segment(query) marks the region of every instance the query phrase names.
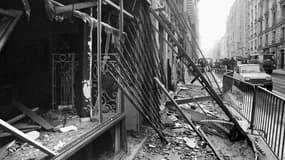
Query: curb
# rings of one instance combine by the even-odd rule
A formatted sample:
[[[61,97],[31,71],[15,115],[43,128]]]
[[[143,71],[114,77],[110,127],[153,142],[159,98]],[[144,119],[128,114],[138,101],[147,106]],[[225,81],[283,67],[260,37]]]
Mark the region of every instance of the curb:
[[[278,75],[285,76],[285,71],[284,73],[276,72],[273,71],[272,75]]]

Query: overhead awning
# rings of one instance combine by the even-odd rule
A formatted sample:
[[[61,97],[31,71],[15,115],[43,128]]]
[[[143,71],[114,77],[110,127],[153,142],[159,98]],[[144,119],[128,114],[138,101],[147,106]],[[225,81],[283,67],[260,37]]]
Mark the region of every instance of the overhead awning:
[[[14,10],[8,10],[0,9],[0,53],[1,51],[14,28],[15,28],[16,24],[21,16],[22,15],[22,11]]]

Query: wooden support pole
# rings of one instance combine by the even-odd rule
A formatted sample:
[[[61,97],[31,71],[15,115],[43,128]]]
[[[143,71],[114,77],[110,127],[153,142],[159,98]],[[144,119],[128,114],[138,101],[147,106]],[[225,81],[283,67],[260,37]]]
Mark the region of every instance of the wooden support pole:
[[[77,10],[74,10],[73,12],[74,16],[83,20],[89,19],[89,20],[93,22],[91,23],[94,23],[93,27],[97,27],[98,23],[98,20],[93,17],[92,17],[85,13]],[[112,31],[113,34],[117,35],[119,34],[119,30],[113,27],[106,23],[102,22],[101,21],[101,25],[108,29],[108,30]],[[64,5],[54,0],[51,0],[52,3],[56,6],[64,6]]]
[[[83,2],[71,4],[63,6],[59,6],[55,7],[56,14],[61,14],[67,12],[73,12],[74,10],[78,10],[87,8],[91,8],[97,5],[97,2],[93,1],[86,1],[88,2]]]
[[[102,123],[102,115],[101,111],[102,107],[102,76],[101,72],[102,68],[101,61],[101,53],[102,55],[101,49],[102,31],[102,25],[101,27],[102,21],[101,23],[102,17],[102,0],[98,0],[97,11],[97,17],[98,21],[97,30],[97,76],[98,80],[97,85],[98,89],[97,91],[98,95],[97,102],[99,118],[99,123]]]

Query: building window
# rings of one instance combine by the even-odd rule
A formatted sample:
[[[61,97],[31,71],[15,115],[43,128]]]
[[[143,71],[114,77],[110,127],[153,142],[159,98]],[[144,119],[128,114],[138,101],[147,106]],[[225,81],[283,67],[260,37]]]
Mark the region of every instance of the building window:
[[[279,41],[283,41],[285,37],[285,27],[282,27],[281,30],[281,40]]]
[[[281,8],[282,15],[282,19],[285,19],[285,5],[282,5]]]
[[[272,22],[272,26],[276,24],[276,11],[274,11],[272,16],[273,16]]]
[[[258,46],[257,42],[257,38],[255,41],[256,46],[255,44],[255,49],[257,49],[257,44]]]
[[[259,43],[260,47],[262,47],[262,35],[260,38],[260,42]]]
[[[260,34],[262,32],[263,26],[262,20],[261,19],[260,26]]]
[[[276,33],[276,31],[273,31],[272,34],[272,43],[275,43]]]
[[[269,19],[267,14],[265,17],[265,27],[267,30],[269,23]]]
[[[267,47],[268,43],[268,34],[266,34],[265,37],[265,44]]]

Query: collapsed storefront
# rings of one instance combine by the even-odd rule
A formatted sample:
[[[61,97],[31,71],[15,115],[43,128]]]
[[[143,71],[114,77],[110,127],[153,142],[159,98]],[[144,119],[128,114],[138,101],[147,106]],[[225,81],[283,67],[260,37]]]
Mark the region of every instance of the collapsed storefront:
[[[16,143],[11,133],[23,139],[25,143],[33,144],[34,148],[22,143],[13,151],[8,154],[0,154],[3,159],[40,159],[50,156],[56,159],[65,159],[73,155],[72,159],[76,159],[76,152],[87,153],[80,157],[84,159],[91,159],[99,153],[107,150],[110,156],[125,152],[126,146],[125,114],[122,95],[115,82],[106,71],[106,64],[113,61],[123,33],[123,11],[119,1],[115,2],[109,1],[103,4],[99,15],[102,16],[99,21],[95,9],[99,2],[82,2],[74,0],[68,4],[64,1],[15,1],[1,3],[1,52],[0,56],[1,64],[0,72],[1,76],[0,84],[1,88],[1,119],[5,120],[0,124],[5,129],[1,131],[1,146],[4,151],[11,142]],[[40,130],[39,140],[44,146],[33,142],[32,140],[17,132],[19,130],[26,132]],[[21,126],[17,126],[16,119],[20,114]],[[136,4],[131,2],[124,4],[129,8]],[[102,21],[107,23],[101,23],[100,31],[96,33],[98,24]],[[60,131],[60,128],[67,128],[74,132]],[[8,122],[16,128],[7,125],[4,121]],[[95,38],[102,34],[102,39]],[[127,17],[131,15],[124,10]],[[101,138],[94,141],[100,134]],[[103,144],[107,147],[97,147]],[[103,44],[98,48],[97,43]],[[77,11],[78,8],[85,12]],[[6,40],[5,46],[2,40]]]
[[[159,108],[161,96],[153,78],[158,77],[172,89],[176,81],[176,61],[174,53],[167,55],[169,51],[163,40],[156,44],[165,35],[156,37],[151,27],[153,23],[147,10],[150,5],[148,1],[119,0],[115,1],[86,1],[76,0],[70,1],[60,0],[56,1],[52,0],[39,1],[25,0],[15,0],[8,2],[1,2],[0,18],[0,43],[0,69],[1,129],[0,135],[1,147],[1,159],[79,159],[94,159],[106,154],[110,158],[116,156],[122,156],[126,149],[126,129],[134,129],[138,131],[142,115],[157,132],[164,143],[165,141],[159,114]]]

